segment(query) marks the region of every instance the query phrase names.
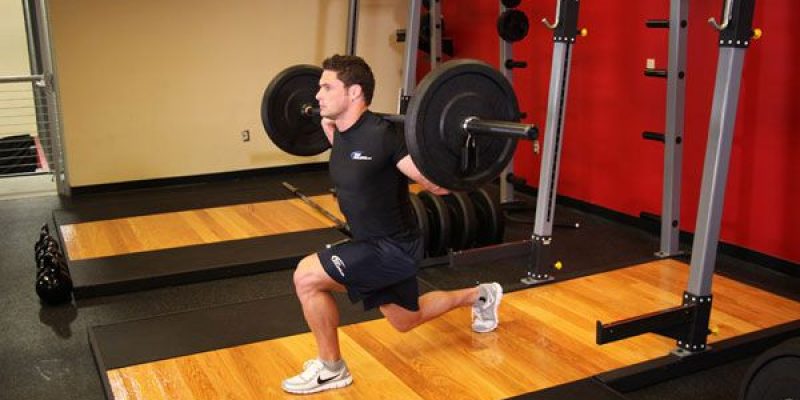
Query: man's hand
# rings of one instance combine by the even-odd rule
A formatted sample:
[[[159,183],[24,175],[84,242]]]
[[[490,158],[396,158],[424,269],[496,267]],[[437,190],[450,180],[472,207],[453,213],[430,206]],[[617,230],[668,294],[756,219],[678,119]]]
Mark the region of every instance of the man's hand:
[[[321,118],[321,126],[326,136],[331,144],[333,144],[333,136],[336,129],[335,120],[325,117]]]

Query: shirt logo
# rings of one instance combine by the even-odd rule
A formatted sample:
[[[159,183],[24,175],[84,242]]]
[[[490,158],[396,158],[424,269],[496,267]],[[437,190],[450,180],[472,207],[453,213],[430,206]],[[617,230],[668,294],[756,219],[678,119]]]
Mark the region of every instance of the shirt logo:
[[[345,275],[344,270],[346,266],[344,262],[339,256],[335,255],[332,255],[334,256],[331,256],[331,261],[342,277],[346,276]]]
[[[359,160],[368,161],[372,160],[372,156],[363,155],[361,151],[355,151],[350,154],[352,160]]]

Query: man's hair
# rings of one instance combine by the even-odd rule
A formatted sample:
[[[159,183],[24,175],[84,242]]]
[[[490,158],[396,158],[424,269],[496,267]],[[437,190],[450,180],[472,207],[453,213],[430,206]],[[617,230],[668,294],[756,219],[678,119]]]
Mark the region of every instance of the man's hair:
[[[371,105],[375,84],[374,76],[370,67],[363,59],[357,56],[341,55],[337,54],[324,60],[321,67],[325,70],[333,71],[337,73],[337,78],[343,82],[346,88],[356,84],[361,86],[364,96],[364,100],[367,105]]]

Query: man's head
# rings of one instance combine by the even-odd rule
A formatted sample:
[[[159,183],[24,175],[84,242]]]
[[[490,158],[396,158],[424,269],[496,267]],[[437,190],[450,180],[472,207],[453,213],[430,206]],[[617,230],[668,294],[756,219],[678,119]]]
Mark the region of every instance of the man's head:
[[[374,77],[370,68],[364,60],[357,56],[335,55],[323,61],[322,66],[324,71],[320,80],[320,89],[316,96],[320,103],[321,116],[334,118],[346,110],[350,103],[362,101],[366,107],[371,104],[375,84]]]

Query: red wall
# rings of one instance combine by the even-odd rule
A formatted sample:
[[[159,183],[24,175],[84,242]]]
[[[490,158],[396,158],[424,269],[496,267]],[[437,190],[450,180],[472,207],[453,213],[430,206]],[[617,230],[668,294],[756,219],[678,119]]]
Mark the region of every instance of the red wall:
[[[643,130],[664,131],[666,80],[643,77],[646,58],[655,58],[658,69],[667,67],[667,30],[646,29],[644,23],[647,18],[667,18],[669,0],[582,0],[578,25],[588,28],[589,34],[574,46],[558,193],[635,216],[644,211],[660,213],[663,145],[640,138]],[[793,151],[800,150],[800,108],[796,100],[800,93],[800,76],[792,67],[800,64],[800,43],[791,23],[800,16],[800,0],[758,0],[753,26],[763,28],[764,36],[747,50],[723,215],[721,240],[796,263],[800,260],[800,210],[793,199],[800,198],[800,164],[793,159]],[[722,1],[690,2],[686,113],[681,208],[681,230],[694,231],[718,54],[717,33],[705,22],[711,15],[719,19]],[[552,33],[537,21],[544,17],[552,20],[556,1],[524,1],[521,7],[532,21],[529,37],[514,46],[515,59],[528,60],[529,68],[515,71],[514,82],[522,110],[529,114],[528,121],[544,126],[552,50]],[[447,35],[454,38],[457,58],[479,58],[497,66],[499,56],[495,22],[500,1],[480,0],[444,0],[443,7]],[[540,157],[532,154],[530,144],[521,143],[515,161],[515,171],[526,178],[531,185],[537,186]]]

